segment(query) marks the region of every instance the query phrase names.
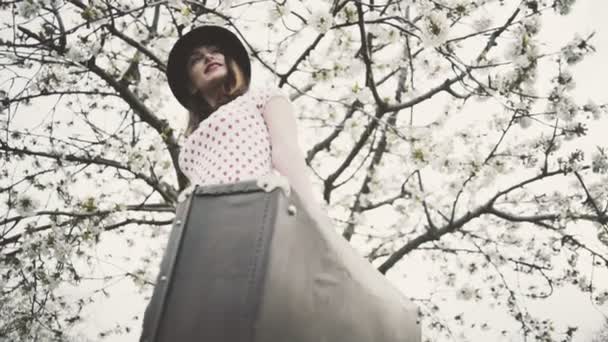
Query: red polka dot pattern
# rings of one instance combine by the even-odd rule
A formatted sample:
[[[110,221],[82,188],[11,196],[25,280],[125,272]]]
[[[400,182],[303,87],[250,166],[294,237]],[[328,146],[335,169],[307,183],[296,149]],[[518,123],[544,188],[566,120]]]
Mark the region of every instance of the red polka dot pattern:
[[[184,140],[179,157],[179,166],[183,173],[187,176],[191,183],[203,185],[232,183],[250,179],[254,179],[267,173],[271,170],[271,147],[269,133],[262,113],[267,102],[274,96],[285,96],[278,88],[271,87],[267,88],[252,89],[228,103],[222,106],[208,118],[199,124],[199,127]]]

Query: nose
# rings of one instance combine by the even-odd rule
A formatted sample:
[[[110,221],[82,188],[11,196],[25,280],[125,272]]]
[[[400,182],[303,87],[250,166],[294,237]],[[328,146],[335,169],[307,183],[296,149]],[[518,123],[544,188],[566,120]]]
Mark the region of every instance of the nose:
[[[204,70],[207,71],[207,68],[216,61],[209,56],[208,54],[206,57],[205,55],[203,66],[204,64]]]

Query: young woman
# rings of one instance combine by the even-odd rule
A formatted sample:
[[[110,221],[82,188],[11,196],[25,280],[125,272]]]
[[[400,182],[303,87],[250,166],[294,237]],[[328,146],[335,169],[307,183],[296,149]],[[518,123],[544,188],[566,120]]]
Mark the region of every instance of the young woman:
[[[217,26],[202,26],[191,31],[178,40],[170,53],[167,72],[170,88],[177,99],[189,112],[189,120],[179,160],[179,167],[189,180],[191,186],[197,185],[221,184],[259,178],[276,172],[287,178],[289,184],[303,199],[309,209],[316,213],[322,210],[314,198],[302,151],[298,144],[297,126],[293,109],[289,101],[277,88],[269,87],[250,89],[251,67],[246,49],[237,37],[227,29]]]
[[[260,342],[285,341],[420,342],[420,330],[415,306],[393,287],[334,230],[328,217],[314,198],[303,155],[298,143],[295,115],[289,101],[277,88],[250,88],[251,65],[245,48],[233,33],[219,26],[202,26],[191,31],[176,42],[170,54],[167,69],[169,85],[176,98],[189,112],[189,121],[179,158],[179,166],[199,194],[205,190],[214,195],[217,188],[248,187],[245,196],[191,196],[177,206],[176,218],[161,265],[154,292],[144,315],[141,342],[192,341],[237,341]],[[288,181],[286,201],[277,196],[266,196],[258,190],[258,186],[269,192],[277,178]],[[204,185],[227,184],[218,187]]]

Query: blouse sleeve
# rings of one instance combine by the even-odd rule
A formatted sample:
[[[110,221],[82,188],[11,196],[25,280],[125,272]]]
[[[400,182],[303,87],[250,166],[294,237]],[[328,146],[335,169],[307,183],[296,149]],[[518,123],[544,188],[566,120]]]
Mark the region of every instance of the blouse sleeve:
[[[265,109],[266,104],[273,98],[278,97],[282,97],[288,99],[286,95],[284,94],[282,90],[274,86],[269,86],[271,87],[266,87],[259,89],[258,95],[256,98],[256,107],[263,113]]]

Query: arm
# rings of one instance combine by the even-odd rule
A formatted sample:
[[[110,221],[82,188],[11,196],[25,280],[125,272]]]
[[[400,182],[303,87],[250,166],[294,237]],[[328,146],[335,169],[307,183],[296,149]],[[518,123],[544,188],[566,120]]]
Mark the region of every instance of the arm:
[[[293,109],[291,103],[284,97],[272,97],[266,105],[263,113],[265,121],[269,131],[272,149],[272,162],[273,166],[279,173],[287,178],[292,189],[297,192],[300,197],[312,214],[323,214],[321,207],[315,198],[312,191],[313,187],[307,172],[307,167],[303,153],[298,142],[297,125]]]

